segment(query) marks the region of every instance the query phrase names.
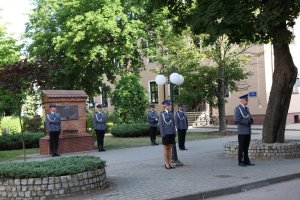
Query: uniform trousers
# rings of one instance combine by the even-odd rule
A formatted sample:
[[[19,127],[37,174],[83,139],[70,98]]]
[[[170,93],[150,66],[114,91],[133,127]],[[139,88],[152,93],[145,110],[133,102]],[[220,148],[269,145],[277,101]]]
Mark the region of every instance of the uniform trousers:
[[[59,139],[60,131],[49,131],[50,141],[50,148],[52,155],[57,154],[58,144]]]
[[[95,130],[97,138],[98,149],[101,150],[103,149],[103,145],[104,141],[105,130],[96,130],[98,129]]]
[[[250,162],[248,155],[248,151],[251,138],[251,135],[249,134],[238,134],[238,140],[239,144],[238,151],[238,161],[240,165],[240,163],[249,164]]]
[[[156,139],[157,127],[150,127],[150,139],[152,144],[155,144],[156,143]]]
[[[185,143],[186,133],[187,129],[180,129],[176,130],[178,131],[178,143],[179,149],[185,149]]]

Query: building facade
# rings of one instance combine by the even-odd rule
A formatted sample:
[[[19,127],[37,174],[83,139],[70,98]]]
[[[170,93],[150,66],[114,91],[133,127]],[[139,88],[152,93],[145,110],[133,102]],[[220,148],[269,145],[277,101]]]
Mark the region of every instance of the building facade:
[[[226,99],[226,106],[225,106],[227,121],[228,124],[234,124],[233,114],[235,106],[239,104],[239,96],[249,94],[249,107],[255,124],[263,124],[265,116],[272,84],[273,82],[272,78],[274,69],[274,64],[273,47],[270,45],[256,45],[246,50],[252,55],[249,62],[245,68],[245,70],[253,74],[245,80],[239,82],[239,91],[231,93],[229,95]],[[170,97],[170,87],[168,83],[162,86],[156,85],[155,78],[157,74],[157,70],[161,66],[156,62],[152,63],[145,59],[145,69],[140,72],[141,79],[141,83],[147,92],[149,97],[149,103],[155,105],[155,110],[159,111],[162,110],[162,101]],[[299,104],[300,100],[300,88],[294,87],[294,91],[291,98],[290,107],[288,112],[287,123],[299,123],[300,113],[300,108]],[[290,46],[291,51],[295,65],[299,68],[300,64],[300,57],[296,55],[300,50],[300,19],[298,19],[293,30],[296,36]],[[106,111],[112,111],[113,109],[108,98],[103,94],[95,98],[95,101],[101,103],[106,102]],[[217,110],[213,110],[213,115],[218,115]],[[205,114],[209,114],[208,108]],[[105,96],[106,100],[103,100],[103,96]]]

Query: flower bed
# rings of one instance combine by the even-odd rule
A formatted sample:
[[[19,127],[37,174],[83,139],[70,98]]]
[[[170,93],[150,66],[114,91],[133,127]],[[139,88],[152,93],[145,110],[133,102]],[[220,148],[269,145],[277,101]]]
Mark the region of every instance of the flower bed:
[[[5,172],[0,173],[0,199],[33,199],[49,199],[60,198],[80,194],[84,194],[103,189],[107,186],[105,167],[105,162],[95,157],[84,157],[66,158],[62,157],[62,158],[44,161],[28,163],[28,165],[33,166],[31,170],[26,169],[22,172],[19,170],[23,168],[18,168],[18,164],[22,166],[27,165],[27,163],[14,163],[12,164],[16,165],[15,169],[11,169],[11,173],[9,173],[6,165],[10,166],[12,163],[4,163],[1,170]],[[45,164],[54,163],[58,164],[65,163],[60,160],[68,160],[64,162],[69,163],[70,172],[66,171],[66,166],[63,173],[61,172],[56,173],[55,168],[53,171],[54,176],[50,176],[46,167],[44,168],[37,165],[40,163],[42,167]],[[78,166],[76,162],[85,161],[87,162],[81,166],[83,172],[71,173],[76,170],[74,167],[72,171],[72,164]],[[35,172],[36,176],[32,178],[28,177],[28,173],[34,176],[33,170]],[[84,165],[90,165],[90,168],[84,168]],[[48,175],[49,176],[40,176],[42,174]],[[90,170],[83,171],[87,169]],[[47,170],[47,172],[42,171]]]

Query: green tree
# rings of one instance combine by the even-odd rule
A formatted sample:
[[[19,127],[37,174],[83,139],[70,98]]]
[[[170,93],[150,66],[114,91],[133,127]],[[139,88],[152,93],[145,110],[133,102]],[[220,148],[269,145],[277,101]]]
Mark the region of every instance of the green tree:
[[[142,11],[131,4],[131,1],[111,0],[36,0],[34,12],[30,17],[30,21],[27,27],[26,35],[31,41],[28,47],[29,56],[33,62],[41,61],[48,66],[46,79],[40,82],[42,88],[71,89],[84,89],[89,95],[93,95],[98,92],[99,85],[102,85],[103,75],[106,75],[109,81],[114,81],[117,74],[125,68],[137,69],[143,64],[140,52],[138,46],[138,41],[140,37],[146,37],[143,27],[143,22],[139,20],[139,16]]]
[[[16,40],[9,36],[7,33],[6,27],[2,25],[0,25],[0,67],[2,67],[9,64],[12,64],[20,60],[20,46],[18,46]]]
[[[122,74],[121,79],[117,82],[116,87],[112,93],[112,103],[115,107],[115,112],[117,116],[121,123],[127,123],[125,124],[136,122],[140,122],[145,121],[145,112],[148,107],[149,101],[146,94],[145,89],[140,84],[140,78],[134,73],[130,72],[126,72]]]
[[[245,72],[243,67],[247,62],[247,56],[244,51],[249,47],[245,47],[230,44],[228,40],[227,36],[223,35],[218,38],[213,44],[209,46],[204,49],[204,53],[207,57],[209,59],[213,61],[213,66],[215,66],[216,73],[216,77],[215,77],[217,89],[216,92],[218,112],[219,112],[219,131],[225,133],[226,129],[225,96],[226,90],[233,91],[238,91],[238,81],[245,79],[250,75],[250,72]]]
[[[5,26],[1,25],[0,26],[0,69],[2,69],[7,65],[15,63],[20,60],[20,46],[17,45],[17,41],[8,35]],[[0,78],[0,118],[5,115],[11,115],[16,113],[13,96],[6,90],[3,84],[3,82]]]
[[[24,66],[26,61],[22,60],[14,64],[8,65],[0,69],[0,73],[1,87],[6,90],[6,95],[11,97],[12,98],[12,102],[11,102],[14,109],[13,110],[15,113],[19,118],[20,125],[21,129],[22,140],[24,155],[24,159],[26,162],[26,155],[24,137],[24,132],[21,114],[22,112],[22,107],[26,98],[28,90],[30,87],[31,82],[28,81],[28,77],[30,77],[29,73]]]
[[[274,65],[273,82],[263,127],[263,142],[269,143],[280,142],[284,142],[284,137],[287,115],[294,84],[297,76],[297,69],[295,66],[290,52],[289,45],[293,37],[292,29],[295,23],[295,19],[299,16],[300,8],[300,0],[290,0],[256,1],[252,0],[248,1],[232,0],[234,1],[222,0],[189,0],[183,1],[170,0],[166,1],[154,1],[161,6],[168,6],[172,15],[173,22],[176,27],[183,27],[187,25],[191,26],[194,33],[208,33],[212,42],[221,36],[227,34],[230,43],[241,43],[245,42],[258,43],[272,43],[274,51]]]
[[[163,41],[165,54],[159,60],[169,72],[174,67],[185,77],[185,81],[181,88],[180,94],[178,98],[192,106],[197,107],[199,103],[207,102],[212,106],[218,108],[219,114],[219,132],[226,132],[225,96],[225,90],[235,91],[238,90],[238,82],[246,78],[250,74],[244,70],[243,66],[247,61],[247,55],[245,55],[243,50],[248,48],[229,44],[228,40],[226,36],[221,37],[211,45],[207,45],[205,41],[207,37],[206,35],[197,36],[193,35],[190,31],[186,30],[180,35],[172,35]]]

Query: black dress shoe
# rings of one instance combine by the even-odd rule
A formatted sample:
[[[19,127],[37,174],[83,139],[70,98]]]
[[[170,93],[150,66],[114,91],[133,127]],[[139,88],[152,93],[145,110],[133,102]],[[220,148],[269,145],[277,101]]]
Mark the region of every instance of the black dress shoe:
[[[154,145],[160,145],[158,143],[154,143]]]
[[[101,151],[107,151],[105,149],[101,149]]]
[[[60,156],[61,155],[57,153],[53,154],[56,156]]]
[[[243,163],[239,163],[239,166],[242,167],[247,167],[247,165]]]
[[[246,163],[245,165],[254,166],[255,164],[248,162],[250,163]]]
[[[55,154],[50,155],[53,157],[55,157]]]

